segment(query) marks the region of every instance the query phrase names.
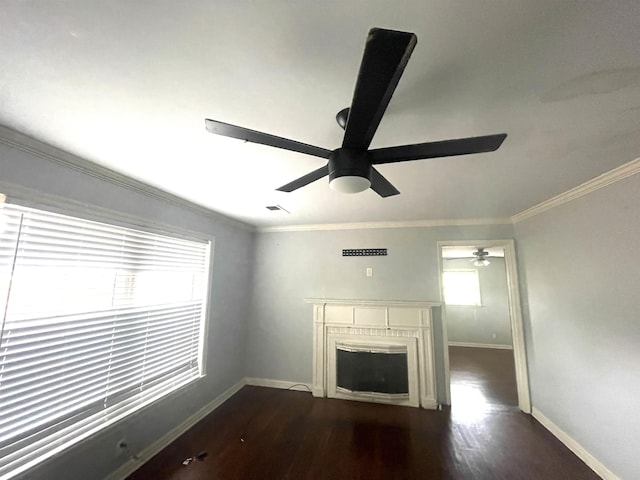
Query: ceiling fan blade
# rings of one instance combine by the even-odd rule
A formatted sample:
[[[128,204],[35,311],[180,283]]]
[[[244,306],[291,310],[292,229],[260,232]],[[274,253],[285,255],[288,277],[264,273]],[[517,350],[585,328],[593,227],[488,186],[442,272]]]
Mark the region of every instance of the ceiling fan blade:
[[[392,147],[370,150],[369,152],[372,164],[381,164],[451,156],[488,152],[495,151],[500,147],[507,135],[507,134],[492,135],[450,140],[408,145]]]
[[[369,32],[357,80],[348,118],[342,147],[347,148],[367,150],[396,87],[417,42],[417,37],[412,33],[403,32],[373,28]]]
[[[205,119],[205,124],[207,131],[215,134],[265,145],[306,154],[328,159],[332,151],[323,148],[310,145],[284,138],[260,132],[210,119]]]
[[[328,168],[326,165],[305,175],[281,187],[277,188],[278,191],[291,192],[297,189],[307,185],[323,177],[328,175]]]
[[[370,188],[383,198],[399,194],[400,192],[381,174],[373,167],[371,167],[371,184]]]

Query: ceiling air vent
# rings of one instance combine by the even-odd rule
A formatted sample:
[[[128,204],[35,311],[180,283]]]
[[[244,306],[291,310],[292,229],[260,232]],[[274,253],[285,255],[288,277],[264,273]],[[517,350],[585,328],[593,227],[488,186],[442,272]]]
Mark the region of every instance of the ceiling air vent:
[[[287,213],[291,213],[290,212],[279,205],[272,205],[270,206],[266,206],[267,209],[273,211],[282,211]]]

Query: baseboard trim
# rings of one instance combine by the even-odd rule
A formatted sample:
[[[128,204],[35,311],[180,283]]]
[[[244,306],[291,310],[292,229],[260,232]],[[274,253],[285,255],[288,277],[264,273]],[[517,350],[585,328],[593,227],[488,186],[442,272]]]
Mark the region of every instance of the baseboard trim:
[[[251,377],[247,377],[245,380],[246,385],[266,387],[309,392],[313,391],[310,383],[290,381],[277,380]]]
[[[554,423],[536,408],[532,407],[532,416],[548,430],[597,474],[605,480],[620,480],[620,477],[617,476],[592,455],[588,452],[574,439]]]
[[[448,342],[448,346],[465,347],[480,348],[503,349],[513,350],[513,345],[493,344],[476,343],[464,342]]]
[[[311,384],[307,383],[250,377],[246,377],[232,386],[179,425],[137,454],[137,459],[132,459],[107,476],[105,480],[122,480],[133,473],[154,456],[230,398],[244,386],[248,385],[302,391],[311,391]],[[581,446],[578,442],[565,432],[534,406],[531,415],[596,473],[605,480],[622,480]],[[458,342],[449,342],[449,346],[457,346],[491,348],[512,348],[509,346],[500,346]]]
[[[424,409],[437,410],[439,406],[438,403],[435,399],[431,398],[422,398],[420,402],[421,403],[420,407]]]
[[[245,379],[242,379],[217,397],[183,422],[137,454],[137,458],[129,461],[107,476],[105,480],[123,480],[137,470],[145,463],[184,433],[225,402],[241,389],[246,384]]]

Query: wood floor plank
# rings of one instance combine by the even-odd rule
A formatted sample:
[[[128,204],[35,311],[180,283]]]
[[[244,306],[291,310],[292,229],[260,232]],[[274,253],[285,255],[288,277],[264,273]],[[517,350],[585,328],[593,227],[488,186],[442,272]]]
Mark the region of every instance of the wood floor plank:
[[[459,404],[439,411],[312,397],[309,393],[247,386],[130,476],[130,480],[294,480],[309,479],[315,480],[500,479],[516,480],[595,479],[600,478],[535,420],[514,407],[512,395],[504,385],[499,392],[482,392],[482,388],[490,388],[492,375],[498,378],[510,369],[499,358],[490,360],[455,359],[454,353],[451,364],[461,363],[458,378],[452,370],[452,382],[459,381],[460,393],[484,398],[480,405],[460,399]],[[478,377],[467,374],[485,360],[492,366]],[[183,466],[181,461],[200,452],[207,452],[206,459]]]

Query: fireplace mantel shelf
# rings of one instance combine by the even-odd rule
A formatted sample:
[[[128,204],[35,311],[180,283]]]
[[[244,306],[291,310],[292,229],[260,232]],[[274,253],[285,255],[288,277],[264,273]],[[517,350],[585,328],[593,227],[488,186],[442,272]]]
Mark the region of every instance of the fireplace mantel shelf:
[[[374,300],[352,299],[319,298],[318,298],[306,298],[305,302],[310,304],[323,305],[321,304],[334,305],[365,306],[396,307],[424,308],[439,307],[443,306],[442,302],[426,301],[412,300],[408,301],[402,300]]]

